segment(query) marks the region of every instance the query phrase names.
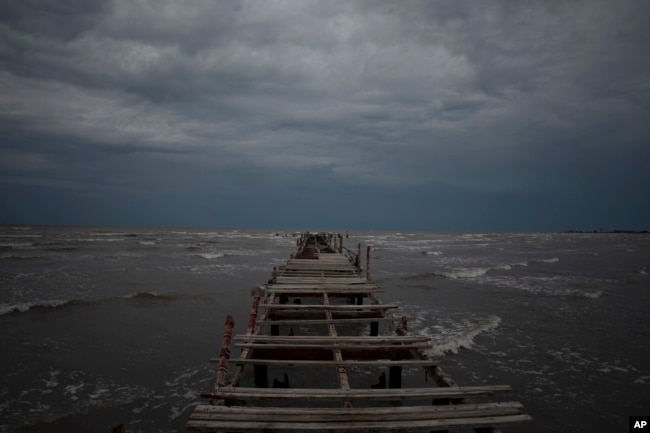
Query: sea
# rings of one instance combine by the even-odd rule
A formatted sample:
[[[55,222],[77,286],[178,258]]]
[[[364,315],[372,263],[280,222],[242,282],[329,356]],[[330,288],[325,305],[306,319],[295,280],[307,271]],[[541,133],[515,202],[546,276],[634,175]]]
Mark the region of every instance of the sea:
[[[251,291],[270,278],[273,267],[282,265],[296,249],[296,230],[191,228],[4,226],[0,226],[0,432],[108,432],[121,423],[127,432],[181,432],[201,392],[213,389],[216,369],[208,360],[219,355],[224,322],[228,313],[235,317],[235,333],[244,333],[251,306]],[[650,415],[650,235],[645,233],[501,233],[342,231],[343,245],[355,252],[361,243],[361,265],[382,288],[381,301],[399,304],[396,314],[409,316],[409,333],[432,337],[435,346],[428,353],[459,385],[512,385],[510,400],[521,402],[534,422],[502,427],[503,432],[627,432],[629,416]],[[366,268],[366,247],[371,246],[370,268]]]

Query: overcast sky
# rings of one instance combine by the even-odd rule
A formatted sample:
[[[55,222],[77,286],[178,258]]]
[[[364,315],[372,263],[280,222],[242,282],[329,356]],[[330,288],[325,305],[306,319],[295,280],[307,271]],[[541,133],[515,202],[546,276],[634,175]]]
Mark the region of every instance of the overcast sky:
[[[650,4],[647,0],[449,1],[351,1],[3,0],[0,9],[0,224],[145,225],[270,228],[478,230],[650,229]]]

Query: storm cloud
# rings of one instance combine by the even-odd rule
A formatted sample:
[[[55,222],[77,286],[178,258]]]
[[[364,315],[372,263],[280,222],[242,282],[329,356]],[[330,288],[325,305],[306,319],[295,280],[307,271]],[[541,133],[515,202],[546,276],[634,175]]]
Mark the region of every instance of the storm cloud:
[[[646,228],[650,217],[650,3],[639,1],[351,1],[132,1],[8,0],[0,9],[0,223],[360,228],[405,228],[439,230],[530,230]]]

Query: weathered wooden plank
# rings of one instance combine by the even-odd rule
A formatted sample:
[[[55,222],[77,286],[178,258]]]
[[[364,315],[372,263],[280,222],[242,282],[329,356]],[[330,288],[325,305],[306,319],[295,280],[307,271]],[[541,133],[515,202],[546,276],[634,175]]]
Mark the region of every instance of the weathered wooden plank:
[[[312,367],[351,367],[372,366],[376,367],[389,366],[418,367],[437,365],[433,360],[420,360],[416,359],[402,360],[346,360],[338,361],[291,359],[256,359],[250,358],[248,359],[231,359],[228,363],[235,364],[246,364],[276,366],[289,366]],[[209,361],[214,364],[220,360],[217,358],[213,358]]]
[[[523,406],[517,402],[506,402],[504,403],[493,403],[438,406],[429,405],[425,406],[396,406],[389,408],[382,407],[350,408],[269,408],[215,405],[202,405],[196,408],[190,418],[194,419],[228,421],[282,422],[290,421],[298,423],[303,422],[329,422],[336,423],[384,421],[409,421],[435,419],[499,416],[521,414]]]
[[[308,288],[310,289],[300,288],[295,289],[293,288],[289,289],[285,289],[269,290],[263,290],[265,294],[276,293],[279,295],[284,295],[295,298],[300,297],[319,297],[325,293],[333,297],[359,297],[368,298],[370,294],[380,292],[380,290],[375,289],[341,288]]]
[[[316,289],[346,289],[346,288],[363,291],[376,290],[380,290],[380,287],[373,283],[363,282],[355,284],[340,283],[334,282],[321,282],[314,284],[307,284],[296,281],[292,283],[286,283],[268,284],[259,286],[260,290],[275,291],[280,291],[286,289],[303,289],[307,290]]]
[[[394,416],[398,417],[407,416],[411,417],[420,414],[427,416],[444,417],[453,417],[466,416],[470,413],[489,411],[493,413],[500,411],[511,411],[515,413],[520,413],[524,406],[519,402],[494,402],[492,403],[480,403],[438,406],[432,405],[418,405],[382,407],[378,406],[370,407],[337,408],[327,407],[267,407],[245,406],[228,406],[213,404],[198,405],[195,409],[193,415],[206,414],[214,414],[219,415],[224,414],[244,416],[254,415],[263,416],[272,416],[277,415],[284,418],[288,415],[298,418],[307,416],[320,417],[341,417],[354,416],[358,418],[380,416]]]
[[[284,325],[297,324],[310,325],[331,324],[329,323],[338,324],[359,324],[363,323],[366,324],[370,322],[398,322],[402,319],[391,317],[375,317],[370,319],[365,317],[363,318],[335,318],[331,320],[325,319],[286,319],[262,320],[258,321],[258,324],[268,325],[269,324],[277,324]]]
[[[312,310],[308,311],[288,310],[267,310],[272,312],[268,320],[301,319],[306,323],[315,323],[311,321],[320,319],[329,320],[331,319],[326,318],[324,312],[327,310]],[[368,323],[378,321],[374,319],[380,319],[384,317],[385,311],[381,310],[345,311],[339,310],[333,312],[332,320],[347,318],[365,318]]]
[[[201,395],[207,398],[239,400],[364,400],[417,400],[439,398],[443,399],[460,398],[471,396],[488,395],[496,393],[512,391],[509,385],[493,385],[491,386],[474,386],[442,388],[438,387],[422,388],[368,389],[355,389],[349,390],[314,388],[268,388],[264,389],[244,387],[223,387],[216,393],[207,393]]]
[[[396,309],[400,306],[396,304],[366,304],[360,305],[338,304],[330,304],[326,305],[320,304],[260,304],[260,308],[287,310],[329,310],[333,311],[342,310],[358,311],[365,310]]]
[[[433,348],[433,344],[427,343],[395,344],[376,344],[370,345],[348,344],[314,344],[296,343],[292,344],[288,343],[237,343],[233,347],[242,348],[265,349],[293,349],[308,350],[312,349],[317,350],[346,350],[361,351],[365,350],[376,351],[381,350],[385,351],[392,350],[412,350]]]
[[[318,277],[298,277],[280,276],[275,277],[275,282],[281,284],[290,284],[296,282],[303,284],[311,283],[315,284],[322,283],[325,281],[329,283],[350,284],[359,284],[367,282],[366,278],[360,277],[347,277],[349,276],[331,277],[324,278]]]
[[[288,271],[318,271],[337,272],[360,273],[358,269],[353,267],[349,265],[327,264],[323,264],[315,266],[311,266],[302,264],[290,264],[278,267],[275,272]]]
[[[306,342],[327,344],[344,342],[348,343],[371,344],[382,344],[391,343],[395,344],[402,343],[427,342],[431,340],[429,337],[423,336],[340,336],[281,336],[259,335],[237,335],[232,338],[237,341],[256,342]]]
[[[505,415],[505,416],[444,419],[405,421],[374,421],[335,423],[327,422],[323,423],[309,422],[294,423],[290,422],[248,422],[205,420],[189,419],[187,426],[190,431],[209,432],[214,431],[276,433],[291,431],[366,432],[408,432],[434,429],[438,430],[463,427],[486,427],[510,423],[531,422],[532,418],[527,415]]]

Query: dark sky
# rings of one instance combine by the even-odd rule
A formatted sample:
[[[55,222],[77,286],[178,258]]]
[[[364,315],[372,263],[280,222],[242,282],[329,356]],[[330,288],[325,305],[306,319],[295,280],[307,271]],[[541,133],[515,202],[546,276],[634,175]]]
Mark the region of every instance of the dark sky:
[[[485,1],[351,1],[3,0],[0,9],[0,224],[146,225],[271,228],[477,230],[650,229],[650,2],[645,0]]]

